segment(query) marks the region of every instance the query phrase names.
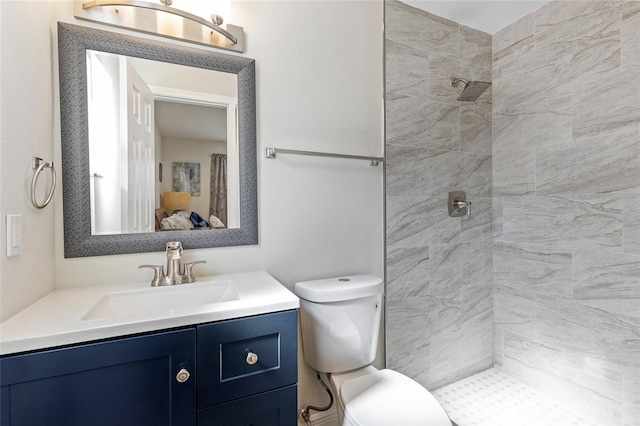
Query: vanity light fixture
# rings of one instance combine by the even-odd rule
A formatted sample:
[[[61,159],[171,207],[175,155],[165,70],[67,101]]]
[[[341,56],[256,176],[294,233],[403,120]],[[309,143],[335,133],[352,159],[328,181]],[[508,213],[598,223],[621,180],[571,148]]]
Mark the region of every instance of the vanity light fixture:
[[[243,27],[227,24],[225,28],[221,27],[224,21],[222,15],[212,14],[210,21],[179,8],[171,7],[173,0],[159,0],[159,3],[137,0],[74,0],[74,14],[76,18],[110,25],[147,33],[154,34],[176,39],[189,41],[237,52],[244,52],[244,36]]]

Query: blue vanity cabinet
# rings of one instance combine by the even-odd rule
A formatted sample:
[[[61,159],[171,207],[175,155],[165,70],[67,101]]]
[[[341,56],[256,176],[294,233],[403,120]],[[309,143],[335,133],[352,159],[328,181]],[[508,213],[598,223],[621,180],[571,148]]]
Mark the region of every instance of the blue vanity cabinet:
[[[297,385],[291,385],[286,387],[212,407],[207,409],[198,410],[197,419],[198,425],[217,426],[297,426]]]
[[[19,355],[0,358],[0,425],[8,426],[58,425],[62,426],[111,425],[195,425],[195,377],[181,383],[175,378],[180,370],[195,371],[196,336],[195,328],[166,332]]]
[[[197,403],[198,409],[197,422],[199,426],[295,426],[297,421],[297,310],[281,312],[197,326],[197,377]]]
[[[182,329],[116,339],[30,353],[4,356],[0,360],[0,426],[58,425],[63,426],[87,425],[178,426],[296,426],[297,413],[297,310],[280,312],[198,325]]]

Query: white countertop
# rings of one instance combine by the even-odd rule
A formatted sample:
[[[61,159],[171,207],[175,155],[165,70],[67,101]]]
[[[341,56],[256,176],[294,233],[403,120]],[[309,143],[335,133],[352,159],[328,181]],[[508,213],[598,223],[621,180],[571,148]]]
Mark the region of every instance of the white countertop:
[[[108,293],[150,288],[150,283],[143,283],[91,286],[63,289],[54,291],[9,319],[0,324],[0,355],[48,348],[177,327],[299,308],[299,299],[264,270],[251,272],[203,277],[199,277],[197,282],[192,284],[183,284],[177,287],[194,286],[203,283],[228,280],[232,282],[239,295],[239,299],[220,303],[204,304],[176,310],[159,310],[133,315],[127,315],[113,318],[83,319],[88,312]],[[170,287],[159,287],[153,290],[162,291]]]

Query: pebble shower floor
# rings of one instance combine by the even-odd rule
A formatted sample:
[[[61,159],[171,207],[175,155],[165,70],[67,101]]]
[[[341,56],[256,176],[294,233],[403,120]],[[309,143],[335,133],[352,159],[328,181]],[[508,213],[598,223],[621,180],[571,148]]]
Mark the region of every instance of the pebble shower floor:
[[[493,368],[437,389],[433,393],[443,406],[453,421],[459,426],[597,426],[578,414],[570,411],[552,401],[535,389],[495,368]]]

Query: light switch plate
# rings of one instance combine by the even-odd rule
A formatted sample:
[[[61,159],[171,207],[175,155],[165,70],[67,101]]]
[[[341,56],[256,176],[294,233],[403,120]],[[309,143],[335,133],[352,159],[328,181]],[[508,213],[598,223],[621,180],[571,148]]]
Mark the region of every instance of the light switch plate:
[[[6,233],[7,253],[7,257],[17,256],[17,255],[21,254],[22,248],[22,214],[7,214],[6,219]]]

